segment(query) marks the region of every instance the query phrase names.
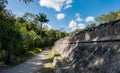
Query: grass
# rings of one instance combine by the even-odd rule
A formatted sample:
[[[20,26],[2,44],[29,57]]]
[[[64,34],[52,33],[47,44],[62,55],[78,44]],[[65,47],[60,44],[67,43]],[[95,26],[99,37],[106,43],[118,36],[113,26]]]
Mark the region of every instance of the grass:
[[[54,73],[53,66],[52,51],[51,49],[48,54],[49,55],[46,55],[44,60],[43,61],[44,65],[43,63],[43,68],[36,73]]]
[[[43,61],[44,63],[44,67],[48,68],[49,67],[53,68],[52,62],[53,62],[52,54],[52,50],[49,50],[51,51],[47,54],[49,55],[46,55],[45,59]]]
[[[53,70],[53,68],[43,68],[38,72],[36,73],[54,73]]]
[[[31,56],[37,55],[36,54],[41,52],[42,50],[42,48],[36,48],[32,50],[26,52],[26,55]]]
[[[44,60],[43,61],[44,65],[43,63],[43,68],[38,71],[37,73],[54,73],[53,64],[52,50],[50,50],[48,54],[49,55],[46,55]],[[53,52],[54,51],[55,56],[57,59],[58,60],[62,62],[66,62],[65,61],[63,57],[61,57],[60,53],[56,50],[54,48]]]
[[[54,49],[54,53],[57,60],[61,62],[65,62],[65,60],[55,48]]]
[[[20,56],[16,57],[16,60],[10,65],[16,65],[21,63],[34,56],[38,53],[40,53],[42,50],[42,48],[37,48],[33,49],[29,51],[28,51],[24,54]]]

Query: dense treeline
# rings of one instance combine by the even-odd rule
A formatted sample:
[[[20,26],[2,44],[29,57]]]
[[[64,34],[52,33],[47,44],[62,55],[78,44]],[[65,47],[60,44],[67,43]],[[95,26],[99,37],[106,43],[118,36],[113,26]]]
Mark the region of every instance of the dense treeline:
[[[30,13],[26,13],[21,17],[16,18],[12,12],[5,9],[5,2],[6,4],[5,0],[1,1],[0,2],[0,62],[2,61],[6,63],[6,64],[11,62],[16,59],[16,57],[26,54],[27,52],[28,51],[35,48],[41,47],[45,47],[52,46],[56,40],[60,39],[61,38],[66,36],[67,34],[67,33],[59,31],[60,30],[56,30],[50,29],[52,30],[47,30],[46,28],[42,29],[42,24],[47,22],[50,20],[48,20],[46,15],[43,13],[38,14],[40,15],[35,15]]]

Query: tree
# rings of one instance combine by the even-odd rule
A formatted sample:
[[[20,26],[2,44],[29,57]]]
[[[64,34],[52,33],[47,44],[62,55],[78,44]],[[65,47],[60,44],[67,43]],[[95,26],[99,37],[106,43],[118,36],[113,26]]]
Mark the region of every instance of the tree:
[[[16,23],[25,23],[26,20],[24,18],[20,17],[19,16],[16,20]]]
[[[81,29],[75,29],[74,31],[70,32],[69,36],[70,34],[71,36],[75,34],[75,33],[79,33],[77,32],[81,31]]]
[[[120,10],[119,10],[115,13],[117,13],[117,19],[120,19]]]
[[[21,36],[18,30],[15,26],[14,24],[15,22],[14,16],[10,16],[5,20],[1,20],[2,22],[0,25],[0,42],[2,42],[1,45],[2,46],[1,49],[6,51],[6,57],[5,61],[8,65],[9,64],[11,60],[11,56],[14,51],[12,50],[15,50],[16,46],[21,40]]]
[[[32,21],[33,21],[36,16],[37,15],[27,12],[22,16],[25,20]]]
[[[2,19],[2,17],[6,15],[6,11],[5,6],[7,4],[7,0],[0,0],[0,19]]]
[[[46,23],[50,21],[48,20],[46,15],[43,13],[39,13],[39,15],[37,15],[37,19],[40,23],[41,27],[41,37],[42,35],[42,27],[43,23]]]
[[[18,1],[23,1],[25,3],[33,2],[35,0],[20,0]]]
[[[20,0],[18,1],[23,1],[25,3],[29,3],[35,1],[33,0]],[[0,2],[7,3],[7,0],[0,0]]]
[[[39,15],[35,16],[30,13],[25,13],[24,17],[20,17],[16,18],[9,10],[5,9],[6,3],[7,5],[7,0],[0,0],[0,61],[7,63],[5,64],[11,63],[18,62],[22,61],[20,59],[20,57],[26,55],[27,52],[39,47],[41,48],[43,47],[52,46],[56,40],[60,39],[61,38],[66,36],[66,34],[67,33],[56,30],[52,30],[54,29],[50,30],[42,29],[43,22],[44,23],[45,23],[49,21],[47,18],[47,16],[43,13],[39,13]],[[18,0],[21,1],[25,1],[23,2],[27,3],[31,1],[34,1],[32,0]],[[38,21],[41,25],[41,29],[40,28],[38,24]],[[40,31],[41,31],[41,35],[40,36]]]
[[[103,14],[97,17],[96,20],[97,21],[100,23],[104,23],[116,20],[119,18],[119,13],[118,15],[119,11],[116,12],[111,12],[108,14]]]
[[[89,28],[97,26],[97,24],[95,23],[91,23],[93,24],[89,24],[85,27],[88,28]]]

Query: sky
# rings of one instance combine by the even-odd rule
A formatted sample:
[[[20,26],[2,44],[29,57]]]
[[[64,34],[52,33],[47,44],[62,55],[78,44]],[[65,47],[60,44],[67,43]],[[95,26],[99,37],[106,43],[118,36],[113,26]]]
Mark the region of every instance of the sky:
[[[88,24],[95,23],[95,18],[101,15],[102,14],[106,14],[110,12],[111,11],[116,11],[120,9],[120,0],[33,0],[35,1],[27,4],[26,4],[22,2],[21,2],[18,0],[8,0],[8,4],[6,8],[10,10],[12,10],[12,12],[17,16],[15,17],[19,17],[23,16],[24,13],[29,12],[35,14],[44,13],[46,14],[48,19],[50,20],[49,22],[44,25],[47,25],[51,30],[51,28],[54,29],[60,30],[68,32],[70,32],[76,29],[84,29]]]

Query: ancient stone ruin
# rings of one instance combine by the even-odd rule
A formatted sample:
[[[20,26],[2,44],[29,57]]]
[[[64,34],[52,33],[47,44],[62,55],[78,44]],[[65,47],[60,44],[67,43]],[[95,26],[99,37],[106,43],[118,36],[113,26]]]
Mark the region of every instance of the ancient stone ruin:
[[[67,62],[72,68],[75,73],[120,73],[120,20],[116,20],[118,21],[115,21],[103,24],[100,25],[95,27],[86,29],[77,33],[73,36],[69,37],[64,37],[66,38],[61,39],[56,42],[54,47],[58,50],[62,57],[63,56],[66,60]]]

